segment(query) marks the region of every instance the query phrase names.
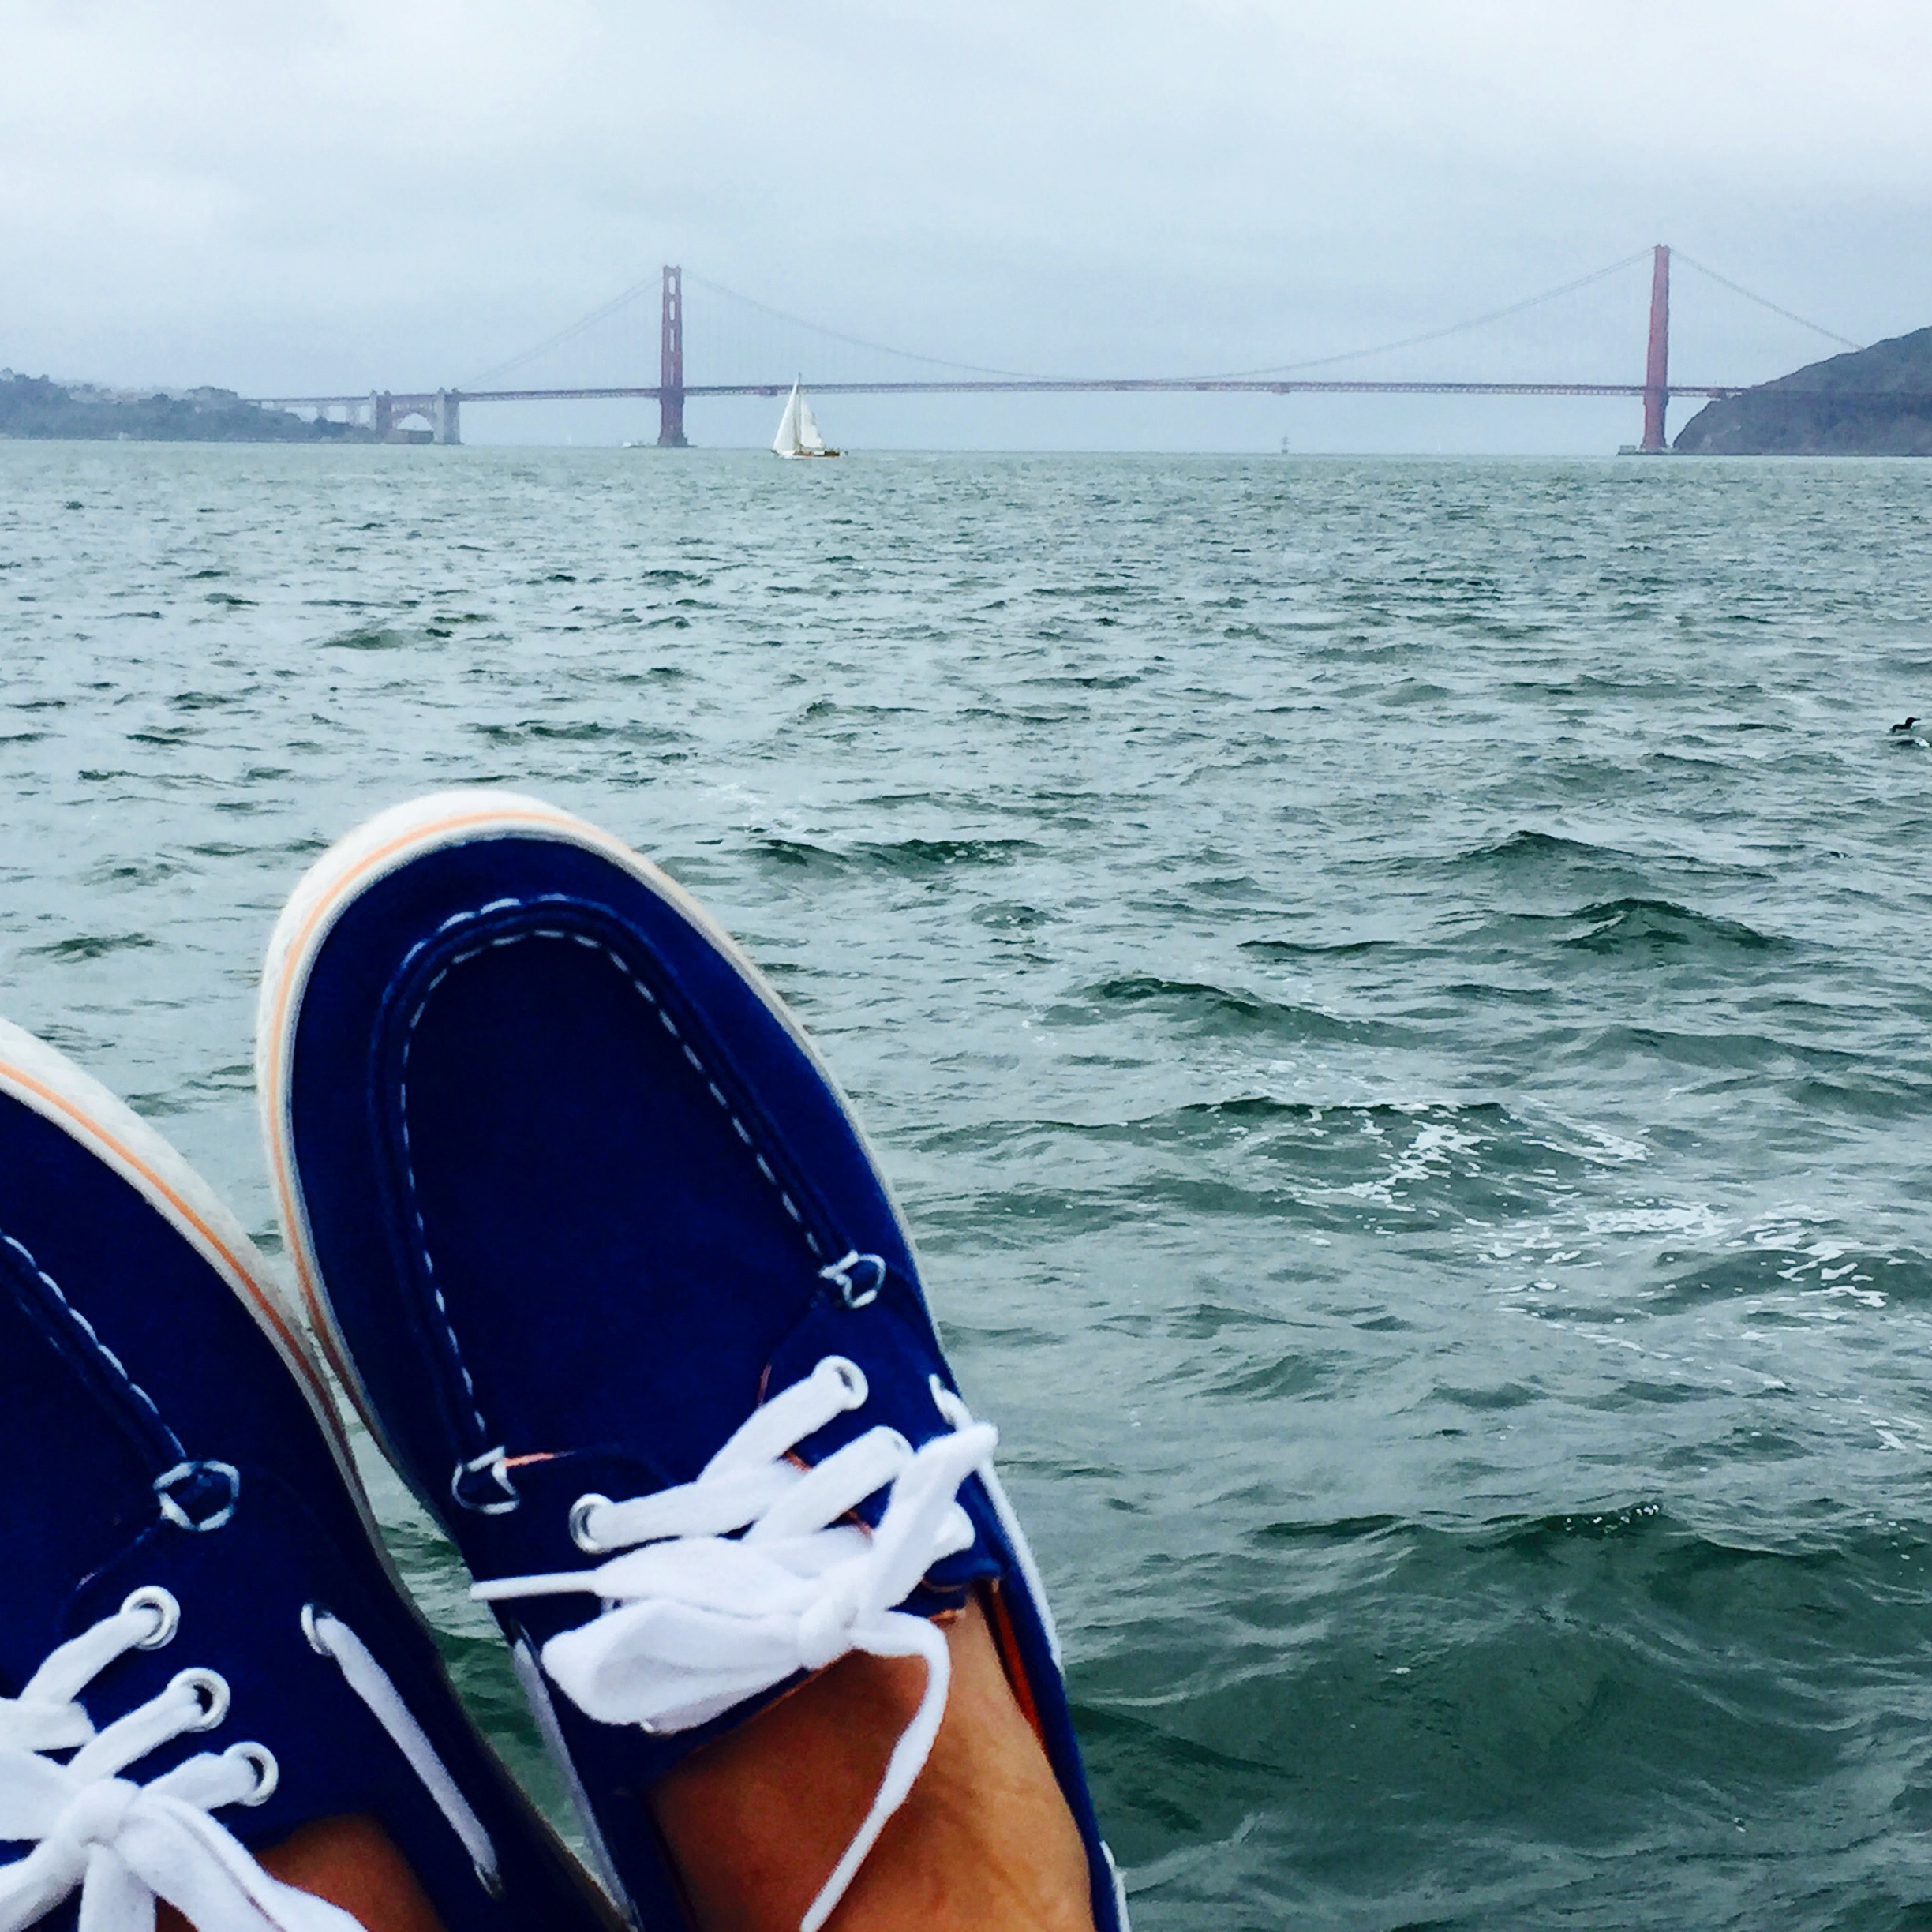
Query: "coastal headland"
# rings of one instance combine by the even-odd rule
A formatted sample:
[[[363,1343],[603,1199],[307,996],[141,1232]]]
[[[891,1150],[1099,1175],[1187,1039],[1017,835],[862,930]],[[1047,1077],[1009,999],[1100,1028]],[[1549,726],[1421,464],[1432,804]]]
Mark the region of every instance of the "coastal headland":
[[[289,413],[262,409],[230,391],[212,388],[140,395],[23,375],[0,370],[0,438],[196,442],[365,442],[384,440],[361,425],[326,420],[308,421]]]
[[[1716,455],[1932,455],[1932,328],[1927,328],[1811,364],[1764,384],[1710,402],[1687,424],[1673,442],[1677,452]]]

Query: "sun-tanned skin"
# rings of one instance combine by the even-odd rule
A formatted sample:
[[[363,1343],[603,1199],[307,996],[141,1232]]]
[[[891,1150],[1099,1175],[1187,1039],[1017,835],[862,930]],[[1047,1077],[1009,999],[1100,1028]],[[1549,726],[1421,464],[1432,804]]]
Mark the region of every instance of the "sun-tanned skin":
[[[1092,1932],[1086,1854],[1054,1777],[1008,1684],[983,1611],[975,1603],[949,1626],[953,1683],[943,1721],[927,1764],[829,1922],[826,1932]],[[688,1759],[652,1794],[654,1813],[686,1885],[699,1932],[793,1932],[869,1808],[891,1750],[920,1698],[924,1667],[916,1661],[852,1654]],[[374,1819],[352,1816],[311,1824],[260,1858],[273,1874],[344,1908],[369,1932],[442,1932],[441,1924],[399,1852]],[[187,1932],[186,1921],[163,1906],[156,1932]]]
[[[316,1822],[298,1830],[280,1844],[260,1855],[258,1863],[273,1876],[342,1908],[361,1923],[367,1932],[443,1932],[442,1924],[408,1865],[379,1822],[368,1816],[349,1816]],[[191,1932],[188,1921],[173,1908],[162,1903],[156,1913],[156,1932]]]
[[[949,1625],[953,1683],[942,1728],[927,1765],[829,1922],[827,1932],[1092,1932],[1085,1851],[1043,1751],[1008,1686],[984,1613],[975,1603]],[[687,1760],[653,1794],[653,1811],[686,1885],[702,1932],[793,1932],[870,1806],[890,1751],[919,1701],[925,1672],[919,1661],[852,1654]]]

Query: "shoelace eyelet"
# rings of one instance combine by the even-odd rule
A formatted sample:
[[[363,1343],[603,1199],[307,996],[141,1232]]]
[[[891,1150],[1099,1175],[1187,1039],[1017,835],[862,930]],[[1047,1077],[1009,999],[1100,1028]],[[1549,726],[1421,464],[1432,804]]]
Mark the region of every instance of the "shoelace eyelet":
[[[869,1395],[869,1383],[862,1369],[848,1357],[834,1355],[822,1358],[818,1368],[830,1372],[841,1384],[847,1397],[845,1407],[854,1410],[864,1404]]]
[[[887,1265],[881,1256],[852,1250],[834,1262],[818,1270],[820,1278],[838,1287],[844,1305],[852,1309],[863,1308],[876,1300],[887,1276]]]
[[[122,1614],[138,1610],[152,1610],[158,1618],[155,1632],[138,1642],[135,1648],[144,1650],[159,1649],[171,1642],[178,1630],[182,1614],[179,1603],[171,1593],[159,1586],[147,1586],[137,1589],[125,1599],[120,1608]]]
[[[181,1462],[155,1478],[153,1487],[163,1519],[189,1533],[204,1533],[220,1530],[234,1518],[242,1481],[239,1472],[232,1464],[212,1460]]]
[[[243,1742],[230,1746],[222,1755],[249,1763],[255,1773],[256,1784],[251,1792],[234,1801],[247,1807],[256,1807],[268,1801],[279,1787],[279,1769],[276,1758],[266,1747],[254,1742]]]
[[[607,1553],[605,1546],[590,1533],[589,1518],[596,1508],[610,1507],[610,1498],[590,1492],[579,1497],[571,1506],[567,1518],[568,1533],[574,1544],[584,1553],[594,1556]]]
[[[504,1448],[500,1446],[456,1466],[451,1477],[451,1496],[459,1507],[477,1515],[494,1515],[511,1513],[520,1507],[521,1498],[510,1480]]]
[[[204,1707],[200,1715],[185,1728],[191,1732],[206,1732],[218,1727],[228,1714],[232,1695],[227,1682],[218,1672],[197,1666],[178,1673],[170,1682],[169,1690],[184,1687],[191,1690]]]

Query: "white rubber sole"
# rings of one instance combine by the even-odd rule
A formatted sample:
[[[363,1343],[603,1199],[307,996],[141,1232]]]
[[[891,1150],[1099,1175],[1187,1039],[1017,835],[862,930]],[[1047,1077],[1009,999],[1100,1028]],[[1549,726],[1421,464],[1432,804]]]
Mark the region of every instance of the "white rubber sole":
[[[256,1072],[265,1145],[276,1201],[301,1302],[283,1309],[286,1320],[309,1329],[379,1446],[401,1468],[335,1319],[320,1270],[291,1143],[290,1072],[301,1002],[315,960],[341,913],[363,890],[428,852],[510,833],[578,845],[611,861],[674,908],[724,955],[825,1079],[863,1144],[866,1144],[851,1106],[818,1052],[761,972],[699,902],[658,867],[611,835],[543,801],[502,790],[470,789],[429,795],[380,813],[329,848],[301,879],[275,925],[268,951],[257,1017]],[[895,1201],[892,1208],[910,1252],[911,1237]]]

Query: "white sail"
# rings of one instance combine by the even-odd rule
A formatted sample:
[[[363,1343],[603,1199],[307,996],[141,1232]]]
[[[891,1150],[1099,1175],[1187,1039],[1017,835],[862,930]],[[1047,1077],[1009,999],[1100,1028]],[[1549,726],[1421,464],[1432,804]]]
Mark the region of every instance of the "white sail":
[[[808,406],[804,403],[801,384],[795,380],[772,446],[773,451],[782,457],[797,456],[805,446],[800,439],[801,418],[809,417]]]
[[[826,446],[809,402],[800,391],[795,388],[799,410],[796,429],[798,448],[807,455],[824,455],[826,451]]]
[[[834,456],[840,452],[828,448],[803,391],[801,379],[795,381],[772,447],[777,455],[784,458]]]

